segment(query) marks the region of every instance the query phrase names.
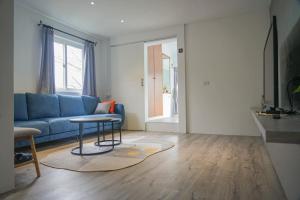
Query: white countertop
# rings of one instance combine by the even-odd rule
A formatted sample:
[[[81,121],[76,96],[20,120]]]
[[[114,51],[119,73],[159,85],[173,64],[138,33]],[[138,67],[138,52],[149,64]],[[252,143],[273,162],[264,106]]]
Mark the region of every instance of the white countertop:
[[[251,109],[251,113],[262,135],[266,142],[275,143],[281,143],[300,144],[300,115],[291,115],[289,116],[285,115],[280,118],[282,119],[273,119],[272,116],[268,116],[258,115],[256,111],[260,110],[258,109],[253,108],[255,109]]]

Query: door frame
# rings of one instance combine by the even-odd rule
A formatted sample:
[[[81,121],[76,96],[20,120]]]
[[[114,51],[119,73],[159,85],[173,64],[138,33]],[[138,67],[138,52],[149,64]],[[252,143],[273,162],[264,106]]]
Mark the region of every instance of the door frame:
[[[176,40],[177,42],[177,38],[173,37],[173,38],[159,40],[147,42],[144,43],[144,84],[145,102],[145,122],[147,123],[149,120],[149,114],[148,109],[149,105],[148,96],[149,92],[148,77],[148,48],[149,46],[160,45],[165,42],[172,41]]]
[[[178,72],[179,92],[178,97],[179,105],[178,109],[180,114],[179,117],[179,129],[178,127],[180,133],[187,133],[187,122],[186,124],[187,119],[186,94],[186,74],[185,51],[185,24],[180,24],[182,25],[177,25],[165,28],[149,31],[141,32],[133,34],[115,37],[110,38],[110,45],[111,47],[115,46],[132,44],[137,43],[144,42],[142,43],[171,38],[177,38],[177,45],[178,49],[182,49],[182,53],[178,53],[178,68],[179,66]]]
[[[184,51],[181,53],[177,53],[178,65],[178,112],[179,114],[178,133],[187,133],[186,122],[186,98],[185,75],[185,60]],[[179,37],[178,35],[176,36],[172,36],[160,39],[153,40],[147,41],[144,42],[144,80],[145,108],[145,123],[147,123],[149,118],[148,115],[148,73],[147,75],[148,69],[148,47],[154,45],[169,41],[177,40],[177,49],[184,49],[184,36]]]

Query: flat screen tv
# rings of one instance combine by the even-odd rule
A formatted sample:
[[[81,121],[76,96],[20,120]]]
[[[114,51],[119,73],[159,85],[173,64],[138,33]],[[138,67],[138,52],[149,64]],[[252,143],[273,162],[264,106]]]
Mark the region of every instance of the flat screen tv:
[[[272,19],[270,27],[268,33],[264,48],[263,57],[263,79],[264,77],[263,84],[263,93],[264,91],[263,97],[264,105],[267,109],[267,111],[276,111],[276,108],[280,107],[279,106],[279,102],[278,69],[278,36],[277,29],[276,16],[273,16]]]
[[[290,32],[280,48],[280,73],[281,87],[283,92],[281,92],[281,106],[288,109],[292,113],[296,112],[300,113],[300,91],[299,93],[300,85],[300,18]]]

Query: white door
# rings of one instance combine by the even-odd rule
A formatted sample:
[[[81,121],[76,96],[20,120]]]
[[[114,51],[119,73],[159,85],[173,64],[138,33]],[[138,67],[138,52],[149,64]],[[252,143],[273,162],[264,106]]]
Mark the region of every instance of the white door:
[[[134,44],[111,47],[111,95],[116,101],[124,104],[126,117],[124,128],[130,130],[145,130],[145,123],[144,88],[141,83],[144,76],[144,43],[138,43]]]

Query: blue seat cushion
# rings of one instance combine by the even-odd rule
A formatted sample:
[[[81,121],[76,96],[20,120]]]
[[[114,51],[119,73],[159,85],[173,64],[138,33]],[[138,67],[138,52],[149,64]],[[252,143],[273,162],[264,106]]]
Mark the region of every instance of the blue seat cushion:
[[[38,94],[26,93],[27,101],[28,113],[29,119],[37,119],[51,117],[59,117],[60,114],[59,103],[57,95]]]
[[[24,94],[14,94],[14,120],[17,121],[24,121],[28,120],[27,106],[26,99],[26,95]]]
[[[19,127],[34,128],[39,129],[41,132],[41,134],[37,135],[37,137],[49,135],[49,124],[47,122],[43,121],[35,120],[31,120],[33,121],[15,121],[14,124],[15,127]]]
[[[50,134],[56,134],[73,131],[79,130],[79,126],[78,123],[71,123],[70,120],[71,119],[78,117],[100,117],[98,116],[105,117],[112,117],[121,118],[121,115],[117,114],[100,114],[96,115],[88,115],[78,116],[66,117],[54,118],[50,118],[40,119],[49,123],[50,130]],[[95,128],[97,127],[97,123],[84,123],[84,129]],[[102,127],[102,125],[100,122],[100,127]],[[110,125],[110,123],[105,124],[108,125],[106,124]]]
[[[92,114],[94,113],[96,108],[99,101],[97,97],[86,96],[82,96],[82,100],[84,105],[85,111],[85,112],[87,115]]]
[[[85,113],[83,101],[81,96],[73,96],[63,95],[59,95],[60,112],[60,116],[62,117],[75,116],[84,115]]]
[[[75,117],[60,117],[58,118],[49,118],[41,119],[49,123],[50,134],[57,134],[66,132],[75,131],[79,129],[78,124],[74,123],[71,123],[69,120]]]

